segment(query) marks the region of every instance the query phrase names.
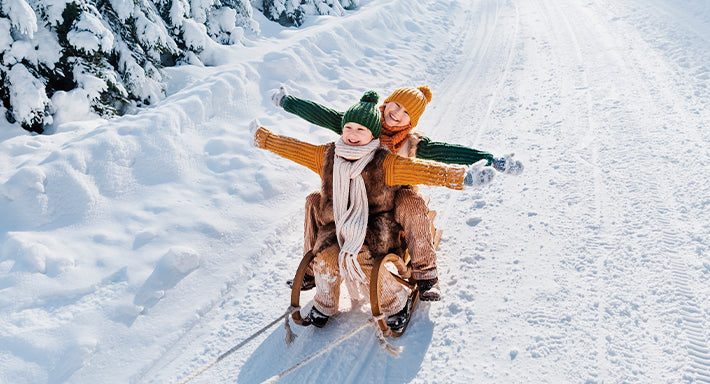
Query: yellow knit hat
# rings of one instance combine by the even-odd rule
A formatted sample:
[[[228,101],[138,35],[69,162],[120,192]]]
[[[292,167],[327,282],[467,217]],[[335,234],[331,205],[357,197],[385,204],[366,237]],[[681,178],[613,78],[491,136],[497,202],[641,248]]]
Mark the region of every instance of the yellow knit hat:
[[[384,103],[395,102],[403,106],[409,115],[412,128],[416,126],[420,117],[423,113],[427,104],[431,101],[432,95],[430,88],[426,85],[418,87],[405,87],[396,89],[390,96],[385,99]]]

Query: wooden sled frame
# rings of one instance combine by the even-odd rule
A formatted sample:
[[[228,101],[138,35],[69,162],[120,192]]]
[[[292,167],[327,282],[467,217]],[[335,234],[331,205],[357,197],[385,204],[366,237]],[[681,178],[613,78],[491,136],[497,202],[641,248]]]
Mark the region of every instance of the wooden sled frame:
[[[415,282],[411,275],[411,262],[408,250],[402,255],[391,253],[377,258],[373,266],[370,283],[370,299],[372,314],[385,337],[400,337],[406,330],[407,326],[399,332],[392,331],[387,324],[382,312],[380,305],[380,293],[378,288],[380,279],[380,271],[386,263],[392,263],[396,269],[396,273],[388,270],[383,272],[389,273],[394,277],[397,282],[406,286],[411,290],[412,308],[410,314],[413,313],[419,298],[419,291]],[[294,308],[300,308],[300,299],[302,282],[307,270],[315,255],[309,251],[302,259],[294,277],[291,294],[291,306]],[[434,249],[438,249],[438,245],[442,235],[442,231],[435,228],[432,222],[436,216],[436,211],[429,211],[428,214],[432,223],[431,228]],[[299,325],[306,325],[305,321],[302,317],[299,311],[294,311],[291,316],[294,322]]]

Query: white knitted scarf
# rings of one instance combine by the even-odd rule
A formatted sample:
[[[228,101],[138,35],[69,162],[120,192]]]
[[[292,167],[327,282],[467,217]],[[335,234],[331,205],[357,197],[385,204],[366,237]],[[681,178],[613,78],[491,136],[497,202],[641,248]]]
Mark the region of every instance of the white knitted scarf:
[[[369,213],[366,186],[361,174],[366,165],[373,159],[376,150],[380,145],[379,139],[372,140],[369,144],[362,146],[354,146],[346,144],[341,138],[335,144],[335,153],[333,173],[333,206],[337,237],[340,248],[338,260],[341,274],[353,299],[361,299],[360,292],[358,285],[366,285],[366,277],[357,260],[357,256],[364,242],[366,233]]]

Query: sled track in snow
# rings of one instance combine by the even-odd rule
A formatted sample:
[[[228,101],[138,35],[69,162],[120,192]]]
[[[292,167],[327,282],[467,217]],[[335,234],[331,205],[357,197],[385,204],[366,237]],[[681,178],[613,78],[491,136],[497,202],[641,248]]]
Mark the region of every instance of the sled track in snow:
[[[676,297],[679,306],[678,313],[680,317],[682,328],[686,337],[686,348],[690,359],[690,363],[688,369],[689,376],[698,382],[706,383],[710,383],[710,352],[707,341],[708,336],[704,325],[706,321],[702,310],[698,305],[695,299],[694,293],[690,290],[688,282],[692,280],[687,272],[688,266],[675,258],[671,263],[672,267],[672,276],[677,290]],[[664,237],[669,235],[664,233]],[[667,251],[672,252],[672,248]]]
[[[705,312],[698,303],[697,292],[692,288],[700,285],[691,273],[693,270],[689,264],[695,254],[691,241],[693,234],[692,229],[687,226],[692,222],[691,217],[695,215],[690,208],[677,196],[676,191],[689,187],[683,183],[693,178],[693,170],[683,169],[672,184],[663,184],[660,196],[667,197],[663,201],[668,209],[661,218],[660,227],[665,229],[660,233],[658,244],[660,256],[670,256],[670,263],[669,277],[675,288],[675,303],[679,325],[685,338],[685,348],[689,361],[687,370],[687,377],[693,382],[710,383],[710,324]],[[680,127],[691,127],[690,122],[680,115]],[[691,130],[689,135],[699,138],[700,132]]]
[[[611,235],[603,229],[607,191],[607,186],[597,166],[600,151],[598,137],[602,128],[597,124],[588,65],[580,41],[586,39],[579,20],[573,25],[563,3],[552,0],[539,0],[531,4],[549,27],[550,49],[548,59],[559,63],[561,71],[560,76],[569,78],[567,85],[563,81],[550,91],[567,98],[566,103],[577,107],[561,126],[556,127],[558,137],[568,137],[558,149],[562,158],[569,157],[569,161],[562,161],[554,167],[560,175],[563,183],[561,199],[577,206],[581,217],[567,219],[570,225],[578,227],[576,236],[581,243],[565,245],[571,248],[569,255],[561,255],[561,265],[556,266],[553,271],[556,280],[563,288],[569,285],[569,274],[578,274],[588,287],[581,298],[569,299],[575,292],[563,290],[559,294],[551,293],[544,299],[553,301],[546,308],[545,313],[558,314],[548,323],[531,323],[535,330],[546,336],[539,343],[529,346],[527,350],[535,358],[542,358],[552,352],[578,356],[576,364],[559,367],[569,380],[580,382],[604,381],[608,371],[613,371],[607,359],[610,350],[617,349],[620,356],[630,353],[627,345],[612,345],[602,336],[609,333],[603,328],[610,315],[607,311],[614,305],[626,305],[623,298],[614,297],[614,286],[610,287],[606,267],[614,248]],[[592,349],[588,350],[567,342],[565,338],[570,337],[591,340]],[[631,366],[620,371],[636,369]]]
[[[650,249],[657,260],[669,259],[670,273],[664,274],[676,289],[675,302],[679,318],[679,325],[685,337],[687,356],[690,362],[687,369],[687,375],[692,381],[709,383],[710,377],[710,351],[708,347],[707,320],[703,315],[703,310],[697,305],[696,292],[691,291],[691,287],[697,286],[689,272],[691,268],[684,260],[685,255],[691,255],[692,251],[688,246],[692,231],[686,224],[690,222],[684,213],[686,209],[684,203],[674,198],[676,191],[688,188],[683,183],[687,180],[692,180],[693,174],[684,169],[667,182],[660,181],[653,172],[654,164],[642,158],[652,159],[656,153],[661,154],[675,150],[667,148],[682,148],[687,145],[682,142],[675,146],[666,142],[666,135],[673,134],[653,130],[648,133],[644,132],[649,141],[650,150],[636,154],[637,166],[650,169],[650,172],[638,172],[641,183],[651,187],[649,195],[657,197],[645,209],[651,221],[656,221],[655,227],[661,229],[658,244]],[[681,136],[686,135],[702,140],[693,123],[684,117],[692,114],[693,110],[682,110],[675,100],[682,97],[684,91],[680,89],[681,94],[676,94],[671,91],[654,92],[653,88],[649,90],[649,102],[660,110],[665,109],[676,114],[679,119],[678,123],[673,125],[673,129]],[[644,73],[639,84],[652,87],[657,86],[661,89],[677,89],[673,87],[663,88],[663,84],[655,81],[657,74],[649,71]],[[676,73],[679,79],[687,78],[681,73]],[[671,159],[672,153],[665,154]],[[598,167],[595,178],[599,176]]]
[[[510,41],[507,45],[507,50],[504,67],[495,87],[487,107],[483,118],[480,123],[473,140],[474,143],[479,142],[481,134],[487,127],[487,125],[494,107],[498,101],[501,92],[508,78],[508,74],[510,73],[511,64],[513,60],[516,46],[518,42],[518,36],[520,25],[520,16],[517,4],[513,3],[515,13],[514,18],[514,27],[511,33]],[[497,6],[496,15],[496,26],[500,25],[498,19],[500,16],[500,6]],[[489,32],[492,36],[496,29]],[[483,60],[476,64],[483,65]],[[486,44],[490,44],[490,39]]]
[[[570,115],[574,130],[559,132],[573,138],[574,147],[558,149],[575,161],[561,161],[558,166],[565,184],[563,199],[575,204],[585,202],[586,214],[579,218],[586,226],[588,233],[581,233],[578,255],[562,261],[572,273],[578,272],[590,288],[578,306],[583,310],[566,309],[589,324],[597,324],[593,329],[579,330],[571,323],[545,315],[546,311],[528,314],[528,323],[541,333],[539,341],[526,349],[535,357],[542,357],[559,346],[550,328],[552,324],[569,328],[566,332],[597,340],[594,351],[563,351],[585,357],[577,363],[586,368],[590,377],[579,376],[579,367],[568,366],[568,375],[576,380],[607,381],[635,381],[645,373],[651,373],[659,379],[679,380],[674,363],[688,365],[682,379],[707,383],[710,364],[707,334],[707,323],[692,287],[697,286],[683,257],[692,253],[686,244],[693,231],[685,224],[691,221],[682,213],[687,206],[673,198],[677,189],[684,190],[683,181],[693,179],[692,169],[683,175],[669,175],[670,182],[665,184],[657,178],[658,158],[673,158],[673,152],[689,147],[684,141],[665,143],[666,138],[688,135],[702,141],[701,134],[692,122],[681,118],[690,111],[681,110],[683,96],[673,92],[677,87],[663,87],[661,71],[648,62],[636,72],[638,60],[646,51],[632,51],[630,56],[617,49],[607,30],[596,25],[588,12],[595,11],[605,17],[611,12],[607,9],[581,7],[555,0],[538,0],[535,5],[548,21],[556,50],[550,60],[566,58],[559,63],[574,78],[575,92],[571,101],[579,107],[576,115]],[[679,122],[663,127],[639,127],[633,123],[634,115],[645,108],[651,110],[669,110],[681,117]],[[618,84],[604,84],[620,74],[624,81],[618,88],[638,95],[639,106],[624,106],[607,93]],[[669,332],[658,341],[644,332],[645,323],[659,321],[683,335],[681,340],[672,338]],[[669,355],[667,361],[649,362],[643,356],[652,356],[650,348],[659,348]],[[675,295],[653,296],[667,287],[674,287]],[[645,202],[624,200],[641,194],[652,198]],[[649,319],[647,313],[664,313],[661,319]],[[586,182],[577,179],[586,171],[592,177]],[[668,351],[687,351],[685,357]],[[625,338],[613,337],[624,329]],[[556,274],[563,282],[566,276]]]
[[[657,242],[658,252],[658,257],[669,257],[669,270],[668,277],[675,289],[675,294],[673,298],[674,311],[677,315],[677,323],[682,331],[683,338],[677,341],[685,343],[685,348],[689,362],[686,369],[686,378],[693,382],[710,383],[710,348],[708,348],[708,321],[703,314],[703,309],[698,305],[695,291],[690,287],[697,286],[693,278],[689,273],[690,267],[684,259],[685,255],[689,255],[693,253],[688,245],[689,237],[687,233],[666,229],[661,232]],[[660,220],[660,228],[683,228],[683,223],[687,222],[684,217],[677,215],[682,211],[675,200],[671,199],[670,203],[656,200],[657,204],[670,206]],[[666,196],[672,196],[671,187],[661,193]]]
[[[693,275],[691,265],[696,255],[692,246],[693,230],[689,225],[696,216],[703,217],[703,212],[694,212],[697,207],[690,206],[679,191],[691,192],[692,187],[686,183],[697,177],[697,172],[703,174],[703,168],[681,167],[673,182],[662,185],[662,195],[670,211],[662,219],[669,216],[673,219],[661,223],[663,230],[659,237],[660,255],[670,255],[670,277],[676,290],[675,297],[680,326],[685,337],[685,347],[689,360],[686,377],[694,382],[710,383],[710,324],[706,313],[698,303],[698,295],[692,288],[700,286]],[[672,40],[676,43],[664,49],[668,58],[675,63],[676,78],[683,86],[684,94],[690,95],[704,116],[709,98],[710,99],[707,61],[710,57],[709,51],[689,52],[685,46],[677,46],[677,42],[701,39],[707,43],[708,37],[698,33],[686,15],[672,14],[657,4],[651,3],[651,8],[656,12],[682,24],[685,28],[674,28],[673,23],[664,24],[662,31],[667,37],[679,33],[685,37]],[[694,120],[699,110],[670,107],[669,110],[677,121],[677,134],[686,136],[694,143],[707,143],[707,130]],[[665,38],[655,38],[648,43],[657,47],[667,43]],[[644,20],[652,24],[654,15],[644,17],[639,23],[644,24]],[[703,191],[694,191],[702,195]]]
[[[499,2],[495,2],[495,8],[492,12],[486,11],[479,14],[470,10],[466,10],[466,19],[463,24],[468,28],[459,35],[450,51],[457,52],[456,56],[468,59],[451,70],[446,71],[447,77],[437,88],[444,91],[444,98],[448,94],[454,95],[468,93],[472,90],[476,89],[486,95],[479,100],[474,97],[467,105],[448,104],[443,111],[437,111],[440,117],[440,123],[431,126],[431,137],[437,131],[436,127],[442,125],[448,127],[460,125],[466,127],[477,121],[477,127],[472,136],[467,129],[464,134],[459,133],[445,141],[464,144],[476,148],[483,133],[489,129],[488,125],[493,109],[499,101],[500,95],[509,77],[519,38],[520,17],[517,5],[514,1],[503,5]],[[445,199],[440,211],[439,222],[445,223],[449,220],[458,192],[437,190],[437,194]],[[489,86],[481,87],[489,73],[494,74],[495,82]],[[482,99],[488,99],[484,110],[480,111],[477,107]],[[512,16],[512,28],[501,20]],[[482,117],[476,118],[471,111],[478,111],[482,112]],[[513,15],[506,14],[511,10],[505,6],[512,6]],[[483,20],[475,20],[476,16]],[[459,51],[468,53],[462,55]],[[487,89],[493,89],[492,93]],[[459,116],[458,120],[453,118]]]
[[[643,38],[652,46],[664,52],[669,62],[673,63],[678,71],[684,72],[684,76],[678,80],[688,85],[693,84],[694,94],[688,96],[706,100],[710,95],[710,69],[707,64],[710,60],[710,50],[689,50],[688,46],[707,46],[710,42],[710,38],[707,34],[700,32],[703,28],[702,22],[709,22],[710,15],[705,9],[705,15],[692,15],[697,10],[687,9],[681,12],[682,7],[667,7],[667,2],[656,0],[649,1],[639,1],[637,6],[627,11],[629,15],[630,22],[643,32]],[[607,8],[612,6],[606,4]]]

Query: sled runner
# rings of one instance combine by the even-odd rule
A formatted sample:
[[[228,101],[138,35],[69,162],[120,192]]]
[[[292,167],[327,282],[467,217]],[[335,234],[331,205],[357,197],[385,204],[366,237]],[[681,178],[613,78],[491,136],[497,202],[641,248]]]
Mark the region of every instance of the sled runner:
[[[412,276],[411,262],[408,250],[405,249],[402,254],[391,253],[378,257],[375,261],[371,276],[369,297],[373,316],[385,337],[398,337],[404,334],[409,323],[404,328],[397,332],[394,331],[387,325],[380,306],[380,282],[382,274],[389,273],[400,283],[408,287],[411,291],[410,297],[412,304],[411,315],[416,307],[419,296],[419,291],[416,283]],[[312,252],[308,252],[302,259],[292,282],[302,282],[309,266],[315,256]],[[300,309],[300,298],[303,284],[291,284],[291,307]],[[431,227],[434,249],[437,249],[443,232],[435,228],[433,223]],[[291,316],[294,322],[299,325],[307,325],[305,321],[301,316],[300,311],[294,311]],[[429,211],[428,215],[432,224],[436,215],[436,211]],[[389,263],[395,267],[393,272],[385,266]],[[400,236],[404,236],[403,231]]]
[[[350,332],[323,349],[313,354],[286,370],[268,379],[263,383],[274,383],[280,379],[328,351],[372,324],[378,327],[378,334],[380,346],[393,356],[398,357],[402,347],[394,347],[385,341],[385,337],[398,337],[405,333],[409,320],[401,330],[396,332],[389,328],[385,320],[380,307],[380,293],[377,288],[379,284],[381,276],[390,272],[396,281],[410,288],[412,305],[409,316],[413,313],[419,297],[419,291],[415,281],[411,276],[412,269],[408,250],[404,249],[401,255],[390,253],[375,260],[372,271],[371,280],[370,299],[373,317],[357,328],[353,328]],[[286,345],[292,344],[296,336],[291,330],[288,320],[290,316],[296,324],[305,325],[305,321],[300,314],[300,296],[303,284],[292,284],[291,304],[285,313],[252,335],[248,338],[182,379],[178,384],[185,384],[226,357],[239,349],[247,343],[279,322],[285,319],[286,337]],[[308,268],[314,257],[313,252],[309,252],[302,258],[293,281],[302,282]],[[442,233],[432,225],[430,229],[432,234],[434,249],[437,249]],[[436,215],[436,211],[429,211],[428,214],[432,223]],[[393,265],[396,271],[391,271],[386,265]],[[404,237],[404,233],[400,232],[400,236]]]

